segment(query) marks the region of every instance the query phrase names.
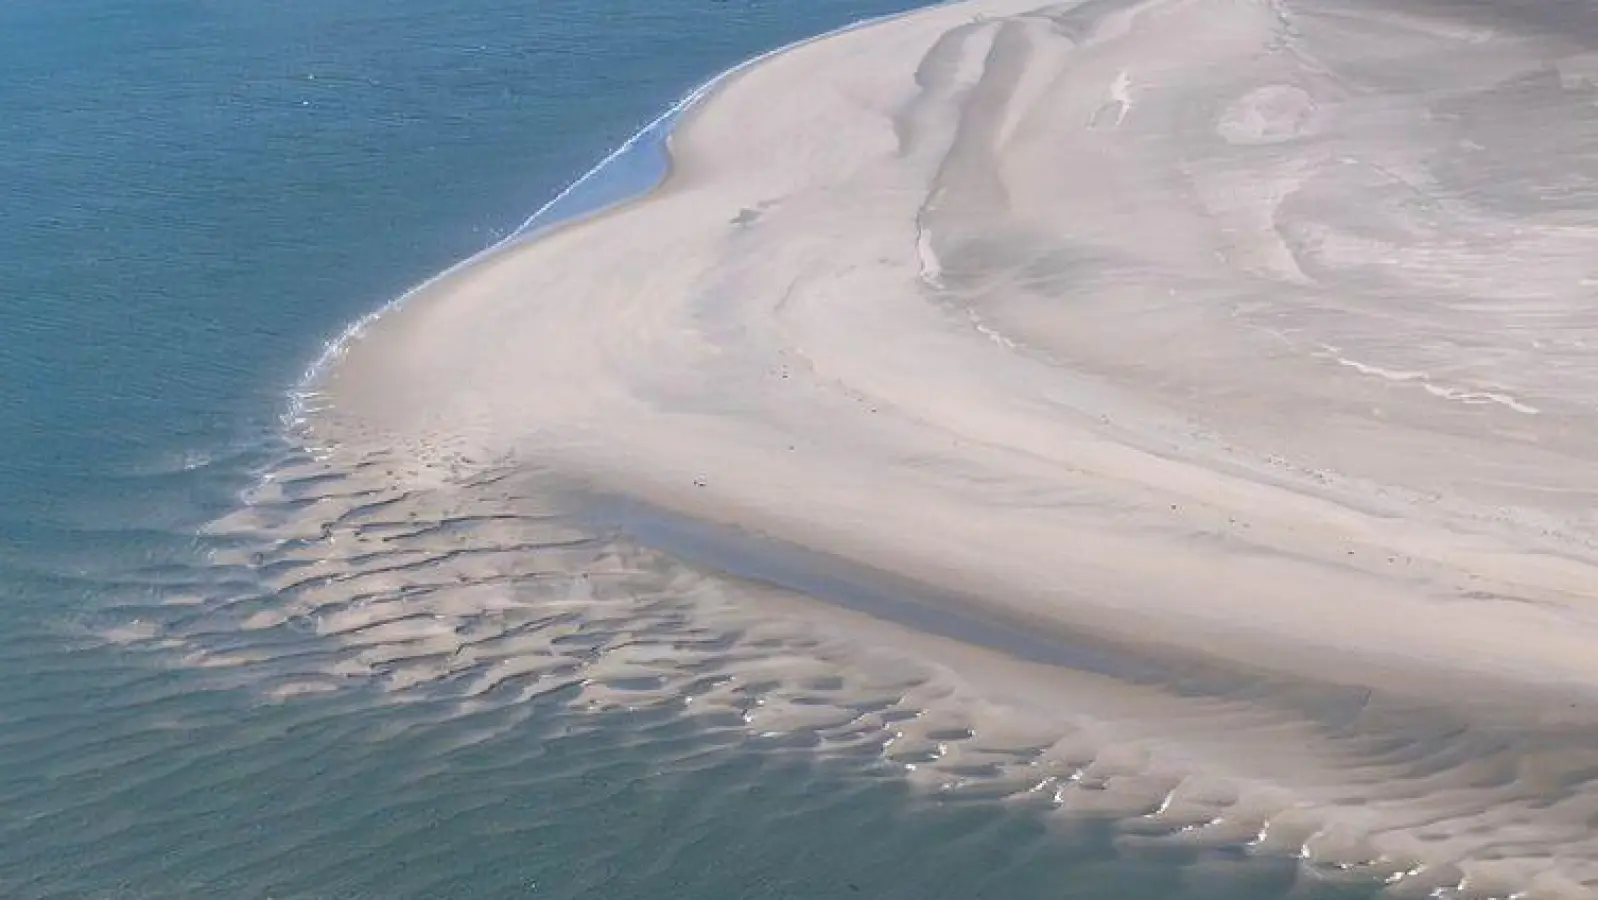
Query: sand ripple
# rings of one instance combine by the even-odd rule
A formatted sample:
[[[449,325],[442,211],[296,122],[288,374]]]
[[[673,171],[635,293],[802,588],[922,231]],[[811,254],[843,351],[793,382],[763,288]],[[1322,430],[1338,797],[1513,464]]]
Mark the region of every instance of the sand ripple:
[[[1584,824],[1598,811],[1598,756],[1570,748],[1590,745],[1598,730],[1579,725],[1535,732],[1468,722],[1449,710],[1150,658],[1128,679],[1017,660],[762,584],[698,570],[557,508],[542,480],[493,471],[465,472],[455,485],[422,491],[394,488],[382,461],[348,471],[308,458],[276,470],[241,510],[212,525],[211,586],[169,587],[161,605],[106,610],[102,638],[279,704],[333,692],[377,696],[451,725],[429,748],[445,759],[497,738],[551,704],[577,717],[658,714],[706,733],[736,734],[752,752],[839,760],[900,779],[940,805],[1005,803],[1052,821],[1068,843],[1094,822],[1118,854],[1155,859],[1180,851],[1200,881],[1234,885],[1267,871],[1310,894],[1332,884],[1385,885],[1399,895],[1501,896],[1540,883],[1560,897],[1569,874],[1597,851]],[[83,742],[63,777],[124,769],[144,753],[120,738]],[[147,712],[158,696],[124,688],[123,704]],[[666,768],[692,771],[691,756]]]

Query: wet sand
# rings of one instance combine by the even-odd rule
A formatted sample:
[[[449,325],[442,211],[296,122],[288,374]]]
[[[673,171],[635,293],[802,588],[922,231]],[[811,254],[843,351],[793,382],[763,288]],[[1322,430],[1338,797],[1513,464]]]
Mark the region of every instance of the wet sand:
[[[643,200],[497,252],[438,281],[367,330],[326,378],[311,429],[335,466],[382,457],[361,475],[401,498],[460,492],[460,472],[488,467],[559,486],[562,498],[610,496],[869,578],[1058,643],[1091,645],[1202,677],[1123,678],[1024,659],[875,613],[745,584],[746,607],[774,606],[862,643],[937,664],[978,696],[1033,710],[1067,707],[1115,732],[1097,746],[1155,746],[1174,767],[1267,787],[1276,822],[1319,809],[1323,857],[1377,857],[1456,867],[1433,884],[1576,895],[1598,884],[1598,846],[1585,824],[1598,807],[1588,735],[1598,723],[1598,476],[1592,207],[1598,204],[1598,30],[1555,9],[1204,1],[1058,4],[983,1],[939,7],[802,46],[734,76],[691,112],[673,136],[670,178]]]

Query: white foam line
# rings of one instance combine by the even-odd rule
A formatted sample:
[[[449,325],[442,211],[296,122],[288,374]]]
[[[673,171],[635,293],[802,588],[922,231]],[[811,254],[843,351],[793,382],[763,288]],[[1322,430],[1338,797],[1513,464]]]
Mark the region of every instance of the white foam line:
[[[281,418],[286,428],[292,431],[303,424],[308,414],[315,410],[320,393],[315,386],[356,340],[377,320],[401,307],[413,297],[442,280],[537,232],[543,218],[560,204],[636,148],[642,141],[670,125],[732,77],[766,60],[800,47],[899,17],[915,10],[861,19],[841,27],[770,50],[750,58],[714,76],[685,95],[645,125],[529,216],[510,234],[472,255],[427,278],[376,309],[351,322],[336,337],[325,343],[322,352],[305,370],[288,396],[287,408]],[[559,219],[546,223],[549,227],[583,218],[615,205],[614,203],[563,220]],[[642,196],[659,185],[658,181],[618,203]],[[946,0],[929,6],[941,6],[961,0]]]
[[[1374,376],[1386,380],[1400,383],[1417,380],[1425,381],[1428,373],[1417,371],[1401,371],[1388,369],[1364,363],[1341,356],[1336,356],[1335,360],[1339,365],[1353,369],[1361,374]]]
[[[1116,121],[1117,128],[1123,124],[1133,104],[1130,94],[1131,82],[1130,71],[1122,70],[1115,80],[1110,89],[1110,95],[1119,105],[1119,110]]]
[[[1477,391],[1427,384],[1423,386],[1428,393],[1441,398],[1472,405],[1491,403],[1499,404],[1520,413],[1528,415],[1537,415],[1540,411],[1537,407],[1527,404],[1508,394],[1491,391]]]
[[[1016,342],[996,329],[986,324],[974,310],[968,310],[967,315],[976,331],[1006,349],[1013,350],[1017,348]]]
[[[920,265],[920,277],[923,282],[933,289],[941,290],[944,286],[941,262],[933,246],[931,232],[923,227],[918,235],[917,246]]]
[[[1540,413],[1540,409],[1505,393],[1494,391],[1481,391],[1440,385],[1432,381],[1428,373],[1421,371],[1399,371],[1368,364],[1341,356],[1335,347],[1323,345],[1324,350],[1338,365],[1353,369],[1361,374],[1378,377],[1388,381],[1399,383],[1416,381],[1428,393],[1439,398],[1474,405],[1486,403],[1495,403],[1525,415],[1536,415]]]

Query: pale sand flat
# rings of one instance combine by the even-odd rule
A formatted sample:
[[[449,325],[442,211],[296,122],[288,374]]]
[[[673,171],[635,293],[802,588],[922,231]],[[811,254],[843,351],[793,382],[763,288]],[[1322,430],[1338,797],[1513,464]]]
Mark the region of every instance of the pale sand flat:
[[[1336,69],[1453,50],[1429,32],[1344,36],[1354,26],[1258,4],[1199,0],[1097,11],[996,3],[943,7],[799,48],[731,80],[674,137],[671,180],[647,201],[497,255],[440,283],[359,340],[326,385],[334,408],[318,425],[345,442],[356,432],[485,457],[523,456],[658,505],[974,594],[1012,613],[1336,676],[1348,661],[1598,686],[1594,506],[1592,363],[1571,347],[1598,332],[1577,279],[1590,236],[1538,207],[1510,216],[1425,169],[1446,151],[1404,129],[1541,66],[1527,38],[1463,45],[1458,62],[1423,58],[1447,92],[1360,94]],[[1330,259],[1335,232],[1382,233],[1386,256]],[[941,291],[923,281],[928,227],[941,256]],[[971,324],[990,315],[1001,342]],[[1444,274],[1462,295],[1432,291]]]

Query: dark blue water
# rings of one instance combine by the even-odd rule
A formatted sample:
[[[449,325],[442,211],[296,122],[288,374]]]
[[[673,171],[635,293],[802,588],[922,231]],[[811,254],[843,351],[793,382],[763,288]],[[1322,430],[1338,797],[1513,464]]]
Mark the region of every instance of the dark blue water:
[[[570,686],[557,681],[509,701],[468,704],[446,691],[394,695],[367,684],[283,700],[248,665],[221,674],[201,662],[248,643],[175,601],[269,611],[280,598],[244,569],[220,564],[200,530],[293,451],[282,424],[291,391],[331,337],[424,278],[512,233],[539,207],[695,85],[753,53],[912,3],[908,0],[616,0],[296,0],[267,4],[180,0],[12,0],[0,6],[0,655],[0,896],[11,898],[880,897],[1191,897],[1368,894],[1368,887],[1305,886],[1291,861],[1243,864],[1225,853],[1127,854],[1108,825],[1081,824],[1064,834],[1024,808],[916,795],[874,752],[824,754],[752,736],[738,721],[684,718],[669,704],[573,716]],[[590,204],[640,188],[652,165],[640,156],[592,186]],[[187,625],[188,644],[168,646],[144,623]]]

